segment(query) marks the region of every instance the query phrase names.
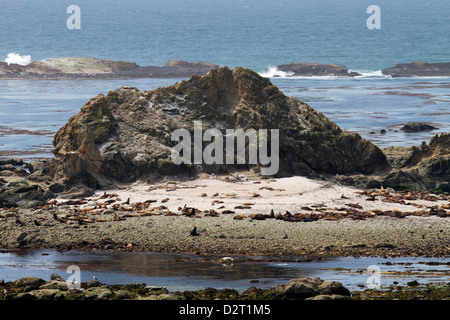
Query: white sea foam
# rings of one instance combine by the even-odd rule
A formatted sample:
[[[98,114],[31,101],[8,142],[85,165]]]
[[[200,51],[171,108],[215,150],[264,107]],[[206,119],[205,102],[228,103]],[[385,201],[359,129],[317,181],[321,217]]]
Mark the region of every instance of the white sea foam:
[[[285,72],[280,70],[275,66],[269,66],[266,70],[260,73],[261,76],[267,78],[280,77],[284,78],[285,77],[289,77],[293,75],[295,73],[293,72]]]
[[[369,70],[349,70],[349,72],[357,72],[362,75],[356,77],[360,78],[391,78],[391,76],[382,74],[382,70],[375,70],[377,71]]]
[[[258,73],[263,77],[270,78],[280,77],[281,78],[304,79],[316,79],[329,80],[346,78],[348,77],[330,75],[326,76],[294,76],[294,72],[285,72],[280,70],[275,66],[270,66],[262,72]],[[375,70],[377,71],[369,70],[349,70],[349,72],[357,72],[361,75],[353,78],[391,78],[391,76],[387,75],[383,75],[381,70]]]
[[[28,65],[31,61],[31,56],[29,55],[22,55],[15,53],[9,53],[6,59],[5,60],[6,63],[11,64]]]

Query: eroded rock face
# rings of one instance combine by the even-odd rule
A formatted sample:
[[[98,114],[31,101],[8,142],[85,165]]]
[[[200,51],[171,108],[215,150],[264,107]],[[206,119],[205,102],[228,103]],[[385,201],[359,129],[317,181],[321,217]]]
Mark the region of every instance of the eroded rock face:
[[[450,192],[450,133],[436,133],[430,140],[428,144],[424,142],[418,147],[414,146],[409,148],[403,147],[391,147],[383,149],[391,165],[392,169],[383,175],[340,177],[340,181],[345,182],[345,179],[350,179],[347,184],[363,187],[368,187],[381,186],[394,188],[396,190],[412,189],[422,191],[426,190],[431,191]]]
[[[174,85],[149,91],[141,91],[135,88],[125,87],[111,91],[105,96],[101,94],[91,99],[54,137],[55,159],[52,164],[53,176],[63,180],[67,184],[81,183],[93,188],[104,186],[113,180],[128,182],[154,174],[167,175],[194,174],[199,171],[219,173],[237,169],[249,169],[259,166],[241,165],[209,165],[195,166],[187,164],[175,165],[170,158],[172,147],[178,143],[170,140],[174,129],[185,128],[192,133],[195,120],[202,121],[203,129],[216,128],[223,131],[227,129],[280,129],[280,169],[277,176],[300,175],[313,175],[321,172],[333,174],[358,172],[368,174],[389,167],[385,156],[379,148],[355,134],[344,134],[341,129],[322,114],[299,100],[286,96],[267,79],[248,69],[223,67],[211,70],[205,77],[193,76],[189,81],[182,81]]]
[[[407,159],[403,165],[402,170],[406,171],[411,176],[416,179],[420,179],[427,188],[440,189],[449,192],[450,190],[450,133],[440,133],[433,136],[430,140],[429,144],[424,143],[419,147],[413,147],[411,156]]]

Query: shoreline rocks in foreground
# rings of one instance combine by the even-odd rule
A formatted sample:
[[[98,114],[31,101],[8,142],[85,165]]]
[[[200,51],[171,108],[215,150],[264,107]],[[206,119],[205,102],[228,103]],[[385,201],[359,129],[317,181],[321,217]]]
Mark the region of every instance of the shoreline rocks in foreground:
[[[52,274],[49,281],[34,277],[25,277],[9,282],[0,281],[0,300],[212,300],[216,299],[223,300],[339,300],[351,300],[351,292],[339,282],[324,280],[318,277],[293,279],[285,284],[280,284],[268,289],[261,289],[253,286],[241,293],[233,289],[224,289],[206,288],[202,290],[179,292],[181,291],[170,292],[164,287],[155,287],[144,284],[107,285],[95,280],[80,283],[66,282],[59,274]]]
[[[110,285],[101,283],[97,280],[92,280],[81,283],[79,288],[69,289],[66,281],[57,274],[52,274],[49,281],[34,277],[25,277],[9,282],[0,281],[0,300],[10,301],[15,300],[26,301],[35,300],[153,300],[157,301],[168,300],[188,301],[197,300],[322,300],[447,300],[450,294],[450,285],[420,285],[418,281],[413,281],[404,286],[393,286],[381,289],[367,289],[363,291],[355,291],[351,292],[339,282],[326,280],[316,277],[301,278],[293,279],[285,284],[281,284],[267,289],[263,289],[253,286],[240,293],[236,290],[228,288],[223,289],[207,288],[201,290],[179,291],[170,292],[164,287],[156,287],[148,286],[144,283],[138,284]]]

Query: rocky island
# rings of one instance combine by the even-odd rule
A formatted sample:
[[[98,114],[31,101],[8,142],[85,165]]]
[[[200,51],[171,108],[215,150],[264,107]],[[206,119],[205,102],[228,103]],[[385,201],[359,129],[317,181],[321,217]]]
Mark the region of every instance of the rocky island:
[[[0,79],[95,79],[118,78],[188,78],[194,75],[202,76],[211,70],[220,66],[207,62],[189,62],[181,60],[168,60],[164,66],[141,66],[133,62],[104,60],[90,57],[61,57],[57,58],[49,58],[32,62],[26,65],[21,65],[13,63],[0,62]],[[306,63],[292,62],[293,63],[276,65],[276,69],[287,74],[287,76],[325,76],[354,77],[361,76],[359,72],[350,71],[346,66],[333,64]],[[431,76],[450,76],[450,63],[439,63],[414,62],[410,63],[400,63],[390,68],[383,69],[382,74],[394,77]]]
[[[308,63],[304,63],[292,62],[294,63],[278,65],[277,69],[286,73],[291,76],[336,76],[351,77],[360,76],[361,74],[354,72],[349,72],[348,68],[342,65],[328,64]]]
[[[219,66],[204,62],[192,63],[180,60],[176,61],[169,60],[164,67],[154,66],[141,66],[131,62],[102,60],[94,58],[63,57],[61,58],[51,58],[32,62],[27,65],[9,64],[5,62],[0,62],[0,78],[7,79],[20,79],[24,78],[39,79],[74,79],[85,78],[142,78],[189,77],[192,75],[205,75],[211,68],[216,68]]]
[[[388,68],[382,70],[382,74],[387,75],[394,77],[410,77],[417,76],[421,77],[436,76],[450,76],[450,63],[430,63],[419,61],[409,63],[399,63],[392,67]]]

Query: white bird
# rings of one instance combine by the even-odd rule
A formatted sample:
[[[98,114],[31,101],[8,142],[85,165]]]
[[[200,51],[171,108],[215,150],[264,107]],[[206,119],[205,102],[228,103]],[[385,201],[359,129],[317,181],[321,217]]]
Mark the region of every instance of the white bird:
[[[94,275],[93,278],[94,280],[98,280],[97,279]]]

